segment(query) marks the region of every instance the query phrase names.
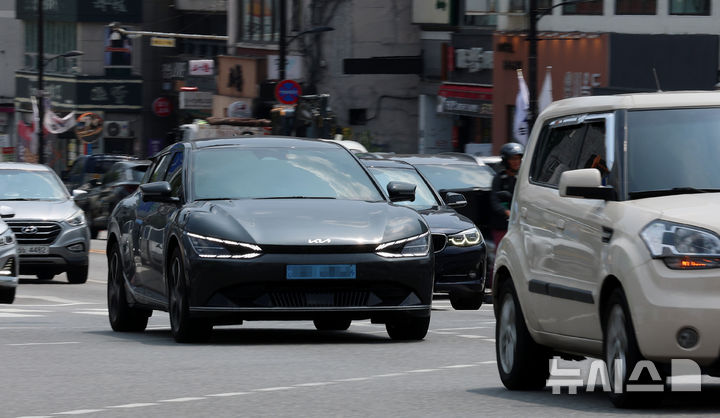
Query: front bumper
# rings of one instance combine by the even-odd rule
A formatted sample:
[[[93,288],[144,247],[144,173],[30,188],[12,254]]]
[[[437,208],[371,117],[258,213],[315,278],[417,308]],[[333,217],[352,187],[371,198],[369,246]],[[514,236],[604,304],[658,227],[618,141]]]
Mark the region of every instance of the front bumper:
[[[720,269],[682,271],[669,269],[661,260],[653,260],[634,269],[624,284],[640,350],[647,359],[669,364],[672,359],[690,359],[702,366],[708,366],[720,360],[720,333],[718,326],[720,319]],[[679,331],[684,328],[690,328],[696,331],[699,336],[697,344],[689,348],[682,348],[677,341]]]
[[[15,288],[18,284],[18,273],[19,267],[16,244],[11,244],[0,247],[0,287],[7,288]]]
[[[401,316],[429,317],[431,308],[433,284],[433,255],[422,258],[384,258],[375,254],[363,253],[358,254],[266,254],[251,260],[210,259],[188,256],[186,268],[190,290],[190,311],[196,316],[230,316],[240,319],[313,319],[328,313],[341,317],[355,319],[371,319],[377,323]],[[286,266],[297,264],[356,264],[356,279],[298,279],[290,280],[286,278]]]
[[[484,242],[473,247],[460,247],[448,245],[441,251],[435,254],[435,280],[434,291],[437,293],[480,293],[484,291],[485,285],[486,259],[486,247]]]
[[[61,222],[62,229],[56,238],[49,246],[48,254],[38,255],[23,254],[19,256],[20,266],[20,274],[30,275],[45,272],[49,272],[57,274],[67,271],[68,267],[73,266],[83,266],[89,264],[90,234],[87,225],[76,227],[71,227]],[[69,248],[78,244],[82,244],[82,250],[72,250]],[[18,241],[18,244],[25,245],[22,241]]]

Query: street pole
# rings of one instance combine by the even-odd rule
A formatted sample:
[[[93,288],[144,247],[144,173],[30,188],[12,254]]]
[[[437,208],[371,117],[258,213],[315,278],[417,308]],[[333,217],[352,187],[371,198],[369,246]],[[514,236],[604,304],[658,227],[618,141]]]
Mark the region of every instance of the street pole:
[[[38,149],[38,164],[45,164],[45,150],[43,126],[44,110],[44,88],[43,84],[44,70],[44,21],[43,0],[38,0],[38,20],[37,24],[38,28],[37,65],[38,70],[37,81],[37,91],[35,96],[37,103],[39,120],[38,121],[38,126],[35,127],[37,133]]]
[[[537,102],[537,45],[538,42],[537,33],[538,10],[537,7],[537,0],[529,0],[529,25],[528,40],[529,44],[528,57],[528,79],[527,81],[529,97],[529,115],[528,126],[531,130],[538,113]]]
[[[286,25],[287,5],[286,0],[280,0],[279,18],[280,22],[279,43],[279,70],[279,80],[285,80],[286,76],[286,59],[287,47],[286,34],[287,30]]]

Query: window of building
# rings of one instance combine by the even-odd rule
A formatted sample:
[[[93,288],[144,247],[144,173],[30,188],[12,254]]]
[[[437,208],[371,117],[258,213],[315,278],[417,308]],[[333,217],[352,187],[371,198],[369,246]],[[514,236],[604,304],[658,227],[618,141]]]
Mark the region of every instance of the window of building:
[[[567,4],[563,6],[563,15],[603,15],[604,0],[595,0],[597,1],[579,2],[580,3]]]
[[[43,35],[44,45],[44,52],[46,60],[69,51],[77,49],[77,39],[76,24],[73,22],[62,22],[46,21],[44,25],[44,31]],[[31,21],[25,21],[25,67],[29,69],[37,69],[37,57],[38,29],[37,22]],[[44,68],[47,72],[71,73],[72,67],[76,66],[76,58],[66,58],[62,57],[48,61]]]
[[[616,6],[615,15],[656,15],[656,0],[616,0]]]
[[[670,0],[670,15],[697,15],[710,16],[710,0]]]

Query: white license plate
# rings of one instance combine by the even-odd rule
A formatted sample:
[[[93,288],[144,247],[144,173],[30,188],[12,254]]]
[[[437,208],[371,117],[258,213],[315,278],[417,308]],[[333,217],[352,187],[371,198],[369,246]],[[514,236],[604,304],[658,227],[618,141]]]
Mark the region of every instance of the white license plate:
[[[18,254],[37,255],[45,255],[49,254],[49,246],[24,246],[22,245],[18,247]]]

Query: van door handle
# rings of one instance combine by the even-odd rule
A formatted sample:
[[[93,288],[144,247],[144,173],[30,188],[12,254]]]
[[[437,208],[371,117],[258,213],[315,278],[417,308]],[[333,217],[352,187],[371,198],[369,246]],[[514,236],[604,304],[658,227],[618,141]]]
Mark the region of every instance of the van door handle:
[[[521,207],[520,210],[520,214],[521,218],[526,218],[527,216],[527,207]]]
[[[560,230],[564,230],[566,225],[566,221],[564,219],[560,218],[556,220],[556,227]]]

